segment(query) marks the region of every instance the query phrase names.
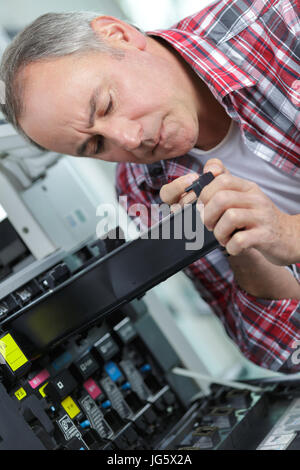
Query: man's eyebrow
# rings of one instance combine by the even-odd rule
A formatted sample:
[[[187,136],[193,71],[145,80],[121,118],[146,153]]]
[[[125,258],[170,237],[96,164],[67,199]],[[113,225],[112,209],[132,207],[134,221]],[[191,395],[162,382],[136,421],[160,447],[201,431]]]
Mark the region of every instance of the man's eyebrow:
[[[87,128],[92,128],[94,125],[96,109],[97,109],[97,101],[100,91],[98,86],[93,92],[89,102],[89,109],[90,111],[88,124]],[[90,139],[90,137],[77,148],[76,153],[78,156],[82,156],[85,152],[87,146]]]
[[[90,110],[89,123],[88,128],[90,128],[94,126],[94,122],[95,118],[96,108],[98,98],[100,91],[98,86],[93,92],[89,103]]]

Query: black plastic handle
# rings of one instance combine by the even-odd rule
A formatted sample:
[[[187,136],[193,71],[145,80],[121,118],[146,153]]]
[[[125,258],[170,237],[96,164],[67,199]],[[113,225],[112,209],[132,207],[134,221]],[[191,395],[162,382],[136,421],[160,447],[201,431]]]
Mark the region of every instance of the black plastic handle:
[[[198,179],[194,181],[194,183],[185,189],[185,192],[188,192],[192,190],[196,193],[197,197],[199,197],[201,192],[204,187],[210,183],[214,179],[214,175],[210,172],[209,172],[201,175]]]

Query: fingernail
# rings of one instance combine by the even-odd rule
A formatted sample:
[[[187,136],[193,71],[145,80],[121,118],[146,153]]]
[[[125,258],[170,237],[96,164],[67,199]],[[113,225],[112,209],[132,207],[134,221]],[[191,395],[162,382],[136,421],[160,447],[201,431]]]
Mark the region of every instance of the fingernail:
[[[208,172],[212,172],[214,175],[222,172],[222,168],[220,166],[216,165],[212,165],[210,166],[205,168],[205,173]]]

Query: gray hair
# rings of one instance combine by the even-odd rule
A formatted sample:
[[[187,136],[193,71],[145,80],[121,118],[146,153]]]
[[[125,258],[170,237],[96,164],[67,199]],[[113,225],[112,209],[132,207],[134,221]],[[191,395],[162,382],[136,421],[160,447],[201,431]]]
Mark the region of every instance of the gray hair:
[[[100,15],[94,12],[82,11],[80,12],[52,13],[44,14],[38,18],[17,35],[4,52],[0,66],[0,80],[4,83],[5,95],[4,104],[0,104],[0,108],[8,122],[12,124],[20,134],[32,143],[41,149],[45,150],[29,138],[24,132],[18,122],[18,120],[23,110],[21,95],[22,95],[22,87],[21,80],[18,80],[19,74],[25,67],[31,63],[45,60],[49,60],[68,55],[85,53],[91,51],[96,51],[110,54],[119,58],[123,57],[121,51],[109,46],[95,34],[90,24],[92,20]]]

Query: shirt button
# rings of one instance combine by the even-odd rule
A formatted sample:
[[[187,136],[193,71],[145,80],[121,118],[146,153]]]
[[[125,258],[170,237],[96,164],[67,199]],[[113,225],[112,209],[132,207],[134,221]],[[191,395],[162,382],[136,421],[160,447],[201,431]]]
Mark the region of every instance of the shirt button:
[[[255,136],[251,135],[253,134],[247,133],[247,139],[252,142],[254,142],[256,140]]]
[[[158,176],[162,174],[163,173],[163,169],[161,164],[160,161],[149,166],[149,175],[152,177]]]

